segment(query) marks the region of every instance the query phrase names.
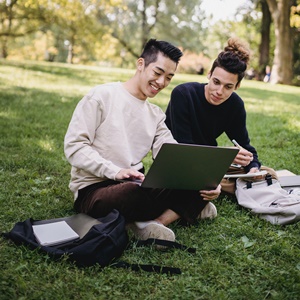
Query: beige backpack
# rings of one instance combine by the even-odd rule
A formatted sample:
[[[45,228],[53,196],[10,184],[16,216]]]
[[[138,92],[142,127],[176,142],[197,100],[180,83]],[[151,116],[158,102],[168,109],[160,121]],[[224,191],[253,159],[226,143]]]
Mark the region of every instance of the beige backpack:
[[[250,209],[252,213],[274,224],[284,225],[294,223],[300,220],[300,193],[293,193],[293,190],[288,191],[282,188],[279,182],[271,177],[268,173],[264,179],[257,181],[248,181],[238,178],[236,182],[236,195],[238,203],[243,207]]]

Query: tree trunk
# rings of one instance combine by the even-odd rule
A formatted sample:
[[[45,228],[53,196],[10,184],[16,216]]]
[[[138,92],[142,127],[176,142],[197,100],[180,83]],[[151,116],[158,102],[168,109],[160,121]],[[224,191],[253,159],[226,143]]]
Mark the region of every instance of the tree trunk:
[[[1,47],[1,57],[4,59],[6,59],[8,55],[7,44],[7,39],[5,36],[2,40]]]
[[[266,0],[268,4],[274,22],[275,32],[275,36],[276,40],[275,43],[274,60],[271,73],[271,77],[270,82],[272,83],[291,84],[293,74],[292,69],[293,47],[292,31],[290,25],[290,13],[291,5],[290,0]]]
[[[70,41],[70,44],[68,46],[68,50],[67,63],[69,64],[73,64],[73,54],[74,56],[73,51],[73,45]]]
[[[270,11],[268,5],[265,0],[261,0],[260,2],[262,14],[261,35],[261,41],[259,47],[259,67],[260,65],[259,74],[259,79],[262,80],[266,74],[266,66],[270,64],[269,60],[270,48],[270,28],[272,20]]]
[[[76,32],[74,29],[73,32],[69,42],[68,49],[67,63],[69,64],[73,64],[74,54],[75,37]]]

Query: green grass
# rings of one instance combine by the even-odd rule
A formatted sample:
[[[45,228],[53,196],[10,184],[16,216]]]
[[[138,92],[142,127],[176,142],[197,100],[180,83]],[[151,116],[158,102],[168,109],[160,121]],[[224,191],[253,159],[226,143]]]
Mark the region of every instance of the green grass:
[[[300,274],[299,223],[286,226],[272,225],[254,216],[238,206],[234,197],[222,196],[216,201],[219,217],[212,221],[203,221],[192,227],[182,227],[178,224],[171,225],[179,242],[198,249],[196,254],[175,250],[161,252],[151,248],[132,248],[124,253],[123,259],[132,263],[151,263],[182,268],[182,275],[174,276],[136,272],[109,267],[101,269],[97,266],[79,269],[64,260],[57,262],[53,261],[46,255],[17,246],[0,237],[0,299],[164,299],[292,299],[300,299]],[[70,167],[63,154],[63,139],[74,108],[83,95],[94,85],[110,81],[125,81],[134,70],[109,69],[46,63],[0,61],[0,231],[9,231],[15,223],[31,217],[35,219],[56,218],[72,214],[73,199],[68,187]],[[262,163],[277,169],[287,169],[299,174],[300,160],[300,88],[287,86],[276,86],[254,81],[245,81],[238,92],[244,100],[248,113],[248,128],[252,143],[257,149]],[[177,84],[188,81],[207,81],[203,76],[177,74],[169,87],[152,101],[165,109],[172,89]],[[223,135],[219,141],[221,145],[231,145]],[[151,160],[145,159],[148,167]]]

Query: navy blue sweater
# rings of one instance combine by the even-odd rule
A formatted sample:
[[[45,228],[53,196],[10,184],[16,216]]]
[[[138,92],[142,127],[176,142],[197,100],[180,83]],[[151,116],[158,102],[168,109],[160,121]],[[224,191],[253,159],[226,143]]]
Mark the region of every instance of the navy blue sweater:
[[[217,146],[217,139],[224,131],[230,140],[234,139],[244,148],[253,153],[254,159],[245,169],[246,173],[253,167],[260,167],[257,153],[254,147],[250,145],[250,141],[246,125],[246,113],[243,100],[234,92],[226,101],[219,105],[212,105],[206,100],[204,88],[205,84],[201,84],[197,82],[190,82],[176,86],[172,92],[170,101],[166,111],[166,124],[171,131],[175,139],[180,143]]]

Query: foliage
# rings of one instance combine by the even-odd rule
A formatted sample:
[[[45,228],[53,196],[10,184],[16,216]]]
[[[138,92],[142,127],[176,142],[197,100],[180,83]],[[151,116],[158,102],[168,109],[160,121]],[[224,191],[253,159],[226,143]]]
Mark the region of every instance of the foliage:
[[[236,299],[240,300],[265,299],[280,299],[293,300],[299,298],[300,288],[300,260],[299,235],[300,223],[286,226],[274,226],[254,216],[238,206],[234,197],[222,195],[215,203],[218,209],[218,217],[212,221],[202,221],[192,227],[183,227],[179,224],[171,225],[179,242],[198,249],[195,255],[175,250],[160,252],[153,248],[136,248],[134,242],[121,258],[132,263],[151,263],[182,268],[183,275],[171,276],[117,269],[108,266],[102,270],[98,266],[80,269],[63,260],[55,262],[45,255],[22,246],[18,247],[0,237],[0,298],[4,300],[15,299],[168,299]],[[0,61],[0,126],[1,130],[0,159],[0,231],[9,231],[15,223],[31,217],[36,219],[57,218],[72,214],[73,199],[68,187],[70,167],[63,155],[63,138],[73,111],[80,98],[94,85],[110,81],[125,81],[134,70],[88,67],[51,63]],[[296,173],[300,166],[299,149],[300,145],[299,88],[284,85],[280,86],[245,80],[238,92],[244,100],[248,113],[248,131],[263,163],[276,169],[288,169]],[[172,87],[187,81],[206,81],[205,76],[177,74],[168,88],[152,100],[165,110]],[[223,135],[219,145],[231,145]]]
[[[243,2],[238,9],[234,19],[212,23],[210,18],[201,8],[202,0],[185,1],[181,0],[118,0],[59,0],[55,1],[43,0],[1,0],[0,5],[0,56],[11,59],[21,59],[54,61],[74,63],[97,64],[106,66],[133,67],[134,62],[146,40],[152,37],[167,40],[180,47],[184,50],[186,65],[182,62],[181,69],[187,72],[194,72],[200,64],[208,68],[210,64],[209,59],[213,59],[222,48],[229,36],[238,36],[247,41],[252,49],[252,56],[251,67],[262,73],[266,64],[272,62],[274,54],[282,51],[274,51],[276,40],[274,26],[271,35],[271,43],[261,35],[262,16],[261,3],[267,0],[248,0]],[[299,73],[299,0],[293,0],[290,20],[293,27],[293,39],[294,47],[285,47],[293,50],[293,71],[296,84]],[[261,38],[266,43],[263,52]],[[282,66],[288,66],[287,62]]]
[[[152,37],[159,39],[167,40],[185,49],[200,52],[203,48],[202,40],[205,35],[205,29],[202,28],[202,22],[204,18],[204,14],[200,7],[201,0],[196,0],[187,2],[180,0],[172,1],[174,0],[152,0],[148,1],[144,0],[135,1],[131,0],[123,1],[123,6],[119,5],[111,8],[111,12],[108,14],[100,8],[98,10],[98,19],[103,25],[108,26],[111,30],[112,36],[118,40],[123,47],[123,50],[129,53],[135,57],[138,57],[143,46],[148,39]]]
[[[199,52],[203,49],[203,42],[206,30],[202,28],[202,22],[204,18],[204,14],[200,7],[201,0],[188,1],[176,0],[175,4],[172,0],[147,1],[143,0],[135,1],[107,0],[103,1],[98,0],[72,1],[67,0],[51,1],[41,0],[29,2],[33,0],[14,0],[15,5],[10,5],[14,23],[19,24],[22,19],[29,21],[22,26],[28,34],[40,31],[53,37],[54,41],[51,45],[53,51],[45,50],[49,52],[50,56],[57,56],[55,60],[66,61],[66,42],[69,47],[68,58],[71,63],[73,59],[73,54],[77,54],[82,62],[94,60],[100,52],[95,49],[103,47],[103,42],[107,42],[103,49],[108,48],[112,40],[107,38],[107,34],[116,39],[118,44],[114,43],[114,57],[120,56],[126,62],[132,61],[132,57],[137,57],[146,40],[152,37],[167,40],[190,51]],[[0,36],[6,32],[6,38],[16,38],[15,30],[6,31],[0,26]],[[3,24],[9,23],[10,15],[7,11],[3,16]],[[7,1],[0,4],[7,10]],[[106,33],[106,39],[101,40]],[[29,7],[33,13],[29,13]],[[102,59],[106,57],[104,52]],[[31,39],[36,36],[32,35]]]
[[[95,16],[96,12],[95,8],[98,0],[75,1],[63,0],[57,1],[37,0],[39,1],[25,0],[15,0],[13,1],[4,1],[0,2],[1,13],[0,32],[0,38],[2,35],[2,44],[7,53],[7,45],[9,37],[16,39],[19,37],[31,34],[31,39],[38,38],[43,34],[52,38],[54,42],[47,41],[46,45],[43,50],[48,56],[48,60],[53,60],[57,54],[59,59],[65,62],[67,57],[72,63],[75,54],[81,57],[82,62],[93,60],[96,53],[95,48],[99,43],[106,29],[98,24]],[[100,1],[108,7],[111,3],[118,4],[118,1],[108,1]],[[1,56],[6,57],[7,54]]]
[[[291,21],[291,26],[296,28],[300,29],[300,1],[298,0],[297,0],[298,4],[297,5],[293,5],[291,8],[291,18],[290,23]]]
[[[43,22],[44,20],[41,13],[43,10],[43,6],[39,10],[35,1],[27,0],[12,0],[10,1],[0,1],[0,35],[1,51],[2,57],[6,58],[8,54],[7,46],[9,37],[17,37],[24,36],[30,33],[37,31]],[[44,3],[44,0],[40,1]]]
[[[297,5],[292,6],[291,13],[291,25],[293,29],[294,33],[294,61],[293,67],[294,69],[294,74],[299,75],[294,77],[294,84],[300,85],[300,75],[299,77],[300,71],[300,51],[299,53],[300,45],[300,1],[298,0],[297,1]]]

